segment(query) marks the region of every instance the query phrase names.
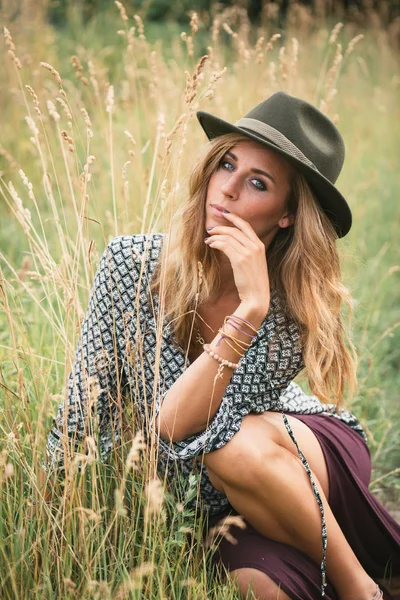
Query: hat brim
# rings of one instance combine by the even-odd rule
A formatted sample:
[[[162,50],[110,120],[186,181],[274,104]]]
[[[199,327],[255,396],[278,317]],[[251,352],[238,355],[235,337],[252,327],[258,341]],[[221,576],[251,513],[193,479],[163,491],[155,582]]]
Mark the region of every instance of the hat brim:
[[[286,157],[305,178],[314,192],[319,203],[334,226],[339,238],[344,237],[350,230],[352,223],[352,216],[351,211],[345,199],[333,184],[317,170],[309,166],[278,146],[272,141],[263,136],[254,133],[223,120],[209,113],[202,111],[197,111],[197,117],[199,122],[206,134],[209,140],[230,133],[237,133],[245,137],[255,141],[266,147],[270,148]]]

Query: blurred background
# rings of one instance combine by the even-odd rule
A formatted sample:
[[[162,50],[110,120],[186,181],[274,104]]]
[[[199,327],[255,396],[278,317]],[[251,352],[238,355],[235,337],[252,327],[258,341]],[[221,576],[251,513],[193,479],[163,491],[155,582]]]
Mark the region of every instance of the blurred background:
[[[110,474],[99,464],[89,466],[82,481],[63,489],[58,501],[49,508],[38,493],[37,478],[52,418],[63,395],[99,257],[108,241],[117,235],[167,230],[186,194],[188,173],[206,139],[195,117],[196,109],[206,110],[232,122],[280,88],[314,103],[336,123],[346,142],[346,161],[337,185],[350,204],[354,218],[353,230],[339,244],[343,259],[343,277],[355,297],[353,335],[359,354],[359,389],[350,406],[366,428],[374,466],[371,488],[398,518],[400,451],[400,257],[399,153],[400,147],[400,11],[398,1],[353,0],[215,2],[205,0],[59,1],[2,1],[0,12],[4,33],[1,38],[0,235],[0,511],[0,575],[2,598],[29,598],[28,589],[49,597],[93,597],[178,598],[231,597],[221,583],[213,587],[206,572],[192,568],[183,530],[197,531],[195,517],[165,493],[164,508],[174,525],[145,520],[147,459],[133,477],[124,472],[124,445],[120,466]],[[141,563],[152,565],[137,579],[138,555]],[[123,586],[128,580],[136,582],[125,594]]]

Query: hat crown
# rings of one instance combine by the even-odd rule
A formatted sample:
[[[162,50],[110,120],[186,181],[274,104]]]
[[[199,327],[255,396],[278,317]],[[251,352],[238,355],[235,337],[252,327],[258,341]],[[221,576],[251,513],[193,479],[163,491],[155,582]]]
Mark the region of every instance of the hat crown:
[[[337,180],[344,162],[345,148],[342,137],[335,125],[321,112],[315,107],[299,98],[291,96],[285,92],[281,91],[274,94],[266,100],[255,106],[245,117],[266,124],[275,129],[301,151],[307,159],[313,163],[320,173],[333,183]],[[241,121],[237,121],[237,125],[242,128]]]
[[[334,124],[319,110],[304,100],[290,95],[280,90],[256,106],[234,124],[228,122],[207,112],[197,111],[197,117],[209,139],[231,133],[239,134],[283,155],[303,175],[313,191],[315,198],[331,221],[339,237],[346,235],[350,229],[352,221],[351,210],[345,199],[334,185],[341,171],[344,162],[345,148],[342,137]]]

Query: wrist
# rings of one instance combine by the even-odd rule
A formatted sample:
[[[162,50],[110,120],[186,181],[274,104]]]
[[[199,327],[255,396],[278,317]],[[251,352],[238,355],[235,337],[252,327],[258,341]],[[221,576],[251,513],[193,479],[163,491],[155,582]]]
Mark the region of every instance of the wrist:
[[[248,314],[247,318],[257,329],[266,316],[269,310],[269,303],[263,305],[247,300],[241,302],[237,310],[240,310],[240,316],[243,316],[242,312],[244,311]],[[253,317],[254,323],[252,320]]]

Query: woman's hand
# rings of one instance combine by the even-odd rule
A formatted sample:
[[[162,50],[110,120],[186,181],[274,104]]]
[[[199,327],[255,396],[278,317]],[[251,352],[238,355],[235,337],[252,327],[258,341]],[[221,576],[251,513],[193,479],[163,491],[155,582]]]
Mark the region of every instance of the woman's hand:
[[[209,232],[210,237],[206,239],[205,243],[214,249],[221,250],[228,258],[231,264],[235,283],[241,302],[254,306],[263,307],[268,312],[270,300],[270,289],[265,246],[254,231],[250,224],[242,218],[232,213],[221,213],[233,226],[216,225]]]

